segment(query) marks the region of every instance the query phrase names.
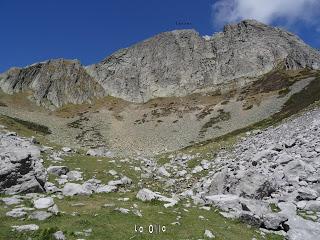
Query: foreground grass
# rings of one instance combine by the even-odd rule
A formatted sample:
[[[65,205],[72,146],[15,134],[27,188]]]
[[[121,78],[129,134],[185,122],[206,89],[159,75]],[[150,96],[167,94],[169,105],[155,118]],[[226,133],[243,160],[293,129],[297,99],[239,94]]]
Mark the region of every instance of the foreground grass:
[[[254,238],[259,239],[267,239],[274,240],[283,238],[276,236],[269,235],[264,238],[258,233],[256,228],[251,227],[239,222],[226,219],[214,210],[207,211],[194,207],[188,208],[184,207],[182,203],[172,208],[165,209],[160,202],[143,203],[135,198],[135,193],[116,193],[95,195],[90,197],[80,196],[67,198],[55,201],[63,213],[44,221],[40,222],[28,220],[23,221],[5,217],[5,210],[2,205],[0,208],[0,239],[28,239],[29,236],[33,239],[50,239],[46,233],[50,232],[50,228],[55,231],[60,229],[64,232],[68,239],[75,239],[80,238],[96,240],[109,239],[115,240],[119,239],[196,239],[203,238],[204,230],[209,229],[214,233],[217,239],[234,239],[245,240]],[[40,230],[34,233],[22,234],[12,232],[10,226],[15,225],[30,224],[35,223],[40,226]],[[142,218],[131,213],[124,214],[114,210],[115,207],[102,207],[107,203],[113,203],[118,207],[132,209],[135,203],[143,214]],[[150,224],[165,226],[167,231],[157,234],[150,234],[147,229]],[[77,236],[77,232],[82,232],[87,229],[92,229],[91,235],[87,237],[81,235]],[[135,225],[144,227],[144,233],[135,233]],[[129,197],[130,201],[118,201],[119,197]],[[83,206],[71,206],[78,203],[83,203]],[[175,222],[179,222],[181,225],[171,225]],[[181,220],[176,220],[179,215]],[[198,217],[203,216],[204,220]]]
[[[135,163],[107,158],[91,157],[79,153],[65,157],[62,165],[66,165],[72,170],[78,168],[83,171],[85,180],[95,177],[105,183],[114,178],[107,172],[113,168],[121,175],[127,176],[133,179],[133,185],[124,188],[115,193],[101,194],[95,194],[91,196],[82,196],[66,197],[60,200],[55,197],[55,202],[61,212],[60,214],[44,221],[39,221],[27,219],[22,220],[6,217],[5,213],[11,209],[6,207],[0,201],[0,239],[12,240],[17,239],[25,240],[29,239],[42,240],[52,239],[52,233],[59,230],[64,232],[68,240],[79,239],[96,240],[113,239],[111,240],[136,239],[174,240],[185,239],[203,239],[205,230],[207,229],[213,232],[218,240],[230,239],[249,240],[253,238],[260,239],[279,240],[283,238],[275,235],[261,236],[257,228],[249,226],[238,221],[227,219],[220,215],[217,209],[205,210],[194,205],[187,200],[182,200],[176,206],[169,208],[165,208],[161,202],[143,202],[135,198],[137,191],[142,187],[138,185],[140,178],[140,173],[133,170]],[[33,223],[39,225],[40,229],[33,233],[20,233],[12,232],[11,226],[16,225],[32,224]],[[166,231],[158,234],[152,234],[148,233],[148,229],[149,225],[166,226]],[[124,208],[132,210],[127,214],[122,214],[114,208]],[[78,233],[92,228],[91,236],[85,236]],[[141,226],[145,229],[143,233],[136,233],[135,226]],[[132,212],[135,208],[142,212],[142,217],[136,216]],[[29,202],[25,202],[24,205],[30,207],[33,205]],[[54,177],[51,176],[49,180],[55,182]],[[49,165],[49,161],[47,159],[44,164]],[[124,202],[123,198],[130,199]],[[103,206],[108,203],[110,206]],[[176,222],[180,224],[171,224]]]

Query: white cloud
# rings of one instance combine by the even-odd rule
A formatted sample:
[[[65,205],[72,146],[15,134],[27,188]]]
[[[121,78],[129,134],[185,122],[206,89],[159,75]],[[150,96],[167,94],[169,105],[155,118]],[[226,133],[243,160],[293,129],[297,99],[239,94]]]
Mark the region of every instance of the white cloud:
[[[313,25],[320,23],[320,0],[218,0],[213,5],[213,11],[214,25],[219,26],[226,24],[224,23],[236,22],[243,19],[255,19],[265,23],[270,24],[278,20],[282,21],[285,25],[292,25],[299,21],[303,21]]]

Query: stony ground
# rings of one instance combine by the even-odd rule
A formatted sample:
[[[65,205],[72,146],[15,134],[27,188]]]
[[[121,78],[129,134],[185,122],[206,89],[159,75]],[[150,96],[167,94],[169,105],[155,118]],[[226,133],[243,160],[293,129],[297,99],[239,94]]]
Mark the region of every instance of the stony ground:
[[[37,144],[36,138],[22,138],[2,127],[1,140],[1,159],[7,159],[1,166],[0,179],[9,179],[7,174],[10,173],[10,181],[3,182],[1,188],[3,194],[0,201],[0,239],[134,239],[208,239],[212,238],[219,239],[281,239],[281,238],[237,220],[230,220],[223,217],[215,207],[205,206],[179,194],[179,191],[169,187],[177,177],[169,172],[168,166],[158,163],[156,159],[136,158],[121,158],[105,157],[111,153],[101,150],[93,150],[86,152],[77,151],[67,147],[50,147]],[[199,177],[192,167],[187,170],[191,184]],[[182,155],[181,159],[193,159],[192,155]],[[153,225],[154,233],[149,233],[149,225]],[[46,175],[45,181],[39,180],[38,176]],[[29,171],[25,171],[27,162]],[[25,179],[30,179],[27,185]],[[40,193],[27,193],[36,191]]]

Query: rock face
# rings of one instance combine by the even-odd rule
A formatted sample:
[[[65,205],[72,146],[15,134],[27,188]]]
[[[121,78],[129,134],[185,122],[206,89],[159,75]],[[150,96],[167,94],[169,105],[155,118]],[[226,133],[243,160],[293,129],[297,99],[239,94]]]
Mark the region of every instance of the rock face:
[[[281,64],[287,69],[309,68],[320,69],[320,52],[309,47],[294,35],[286,31],[263,24],[253,20],[247,20],[234,25],[225,26],[224,31],[216,34],[209,38],[201,37],[195,30],[179,30],[163,33],[139,43],[129,48],[121,49],[98,64],[87,67],[87,71],[102,84],[107,94],[135,102],[145,102],[156,97],[183,96],[196,92],[206,92],[244,85],[262,75],[269,72]]]
[[[26,139],[20,138],[16,136],[12,135],[4,134],[0,134],[0,193],[13,194],[19,193],[36,192],[42,192],[44,191],[43,187],[46,180],[46,172],[43,166],[40,161],[40,152],[39,148]]]
[[[49,107],[52,105],[58,107],[68,103],[79,104],[87,101],[95,97],[103,96],[103,90],[99,84],[91,77],[86,72],[78,60],[69,60],[57,59],[35,64],[24,68],[13,68],[0,76],[0,89],[6,93],[12,94],[17,92],[30,91],[33,93],[32,98],[39,104]]]
[[[12,94],[18,92],[32,90],[34,99],[40,105],[59,107],[68,103],[82,103],[96,97],[107,95],[121,98],[128,101],[141,103],[159,97],[184,96],[199,92],[225,91],[243,86],[280,66],[286,69],[298,69],[303,68],[320,69],[320,52],[307,46],[304,42],[294,35],[286,31],[263,24],[253,20],[246,20],[237,24],[225,26],[224,31],[216,34],[211,37],[203,37],[193,30],[178,30],[162,33],[128,48],[119,50],[101,62],[84,68],[78,61],[58,59],[32,65],[22,69],[16,68],[11,69],[0,76],[0,87],[4,92]]]

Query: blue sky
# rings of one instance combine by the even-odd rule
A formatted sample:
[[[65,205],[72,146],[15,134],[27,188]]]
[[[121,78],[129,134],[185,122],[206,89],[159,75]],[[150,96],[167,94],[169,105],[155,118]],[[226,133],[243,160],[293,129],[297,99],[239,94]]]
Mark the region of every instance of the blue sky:
[[[56,0],[52,1],[34,0],[1,0],[0,5],[0,27],[1,31],[0,40],[0,73],[13,66],[24,66],[36,62],[53,58],[59,58],[78,59],[85,65],[96,63],[120,48],[126,47],[152,36],[160,32],[183,28],[194,28],[202,35],[210,35],[219,30],[225,22],[219,21],[218,17],[235,21],[248,17],[255,16],[248,10],[243,11],[243,7],[238,2],[247,2],[251,0],[223,0],[230,3],[235,17],[230,17],[230,12],[226,6],[218,6],[218,11],[215,7],[223,1],[205,0],[113,0],[106,1],[102,0]],[[320,48],[319,34],[316,30],[318,26],[302,18],[294,22],[282,13],[274,16],[271,9],[266,18],[260,20],[276,25],[283,25],[299,34],[305,41],[314,47]],[[177,22],[191,23],[191,25],[176,25]],[[225,18],[220,14],[228,14],[229,18]],[[223,7],[228,13],[222,12]]]

